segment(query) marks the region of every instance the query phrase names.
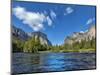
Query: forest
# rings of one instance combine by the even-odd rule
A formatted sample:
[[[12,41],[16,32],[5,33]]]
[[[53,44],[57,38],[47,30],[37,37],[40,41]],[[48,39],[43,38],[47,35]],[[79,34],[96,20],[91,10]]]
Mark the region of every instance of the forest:
[[[81,40],[81,42],[75,42],[71,44],[54,45],[50,46],[49,46],[45,44],[41,44],[39,38],[35,39],[34,37],[31,38],[26,41],[24,41],[14,38],[12,41],[12,51],[15,52],[26,52],[33,53],[46,52],[46,51],[49,52],[95,52],[96,46],[96,39],[94,38],[91,39],[93,40],[87,40],[89,41],[85,40]]]

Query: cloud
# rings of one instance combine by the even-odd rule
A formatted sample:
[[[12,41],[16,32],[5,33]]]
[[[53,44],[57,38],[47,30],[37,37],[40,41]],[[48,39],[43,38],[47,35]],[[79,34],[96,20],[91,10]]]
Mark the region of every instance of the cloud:
[[[80,31],[80,33],[84,33],[84,31]]]
[[[15,16],[21,20],[25,17],[26,13],[25,14],[25,9],[21,7],[17,6],[19,7],[13,8],[14,15],[17,15]]]
[[[13,7],[13,12],[16,17],[21,20],[22,20],[23,24],[27,24],[29,26],[35,31],[39,31],[43,29],[44,29],[44,22],[47,22],[50,27],[52,25],[52,21],[51,18],[43,13],[35,12],[33,12],[27,11],[25,8],[18,6],[14,8]]]
[[[93,18],[89,18],[87,22],[85,23],[88,25],[92,23],[94,22],[92,21],[96,21],[95,20],[94,16]]]
[[[54,19],[56,18],[56,13],[55,12],[51,10],[50,13],[51,18]]]
[[[52,21],[48,15],[47,17],[47,21],[49,26],[53,25],[52,24]]]
[[[64,16],[65,15],[70,14],[74,11],[72,7],[67,7],[65,10]]]

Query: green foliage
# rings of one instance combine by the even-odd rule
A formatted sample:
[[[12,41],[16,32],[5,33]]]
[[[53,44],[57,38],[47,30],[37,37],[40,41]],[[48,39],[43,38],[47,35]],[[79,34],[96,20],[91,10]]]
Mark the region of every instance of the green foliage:
[[[64,48],[62,49],[67,50],[63,52],[79,52],[85,50],[87,50],[89,53],[89,48],[91,52],[92,51],[94,50],[95,52],[96,44],[95,46],[96,43],[95,38],[90,39],[92,40],[87,39],[89,40],[84,39],[86,40],[81,40],[81,42],[75,42],[71,44],[64,44]]]
[[[43,51],[47,50],[47,45],[44,44],[44,45],[41,44],[39,38],[35,39],[34,37],[25,42],[24,49],[23,48],[24,52],[28,52],[37,53],[39,51]]]
[[[15,37],[12,41],[12,44],[13,52],[25,52],[34,53],[38,53],[39,51],[43,51],[58,52],[86,52],[87,51],[88,52],[93,51],[91,52],[95,51],[96,45],[95,46],[96,42],[95,38],[92,38],[92,40],[88,40],[88,42],[85,38],[85,40],[81,40],[81,42],[75,42],[71,44],[65,44],[61,45],[49,46],[45,44],[41,44],[39,37],[35,38],[33,38],[35,37],[31,38],[28,40],[24,42],[18,39],[15,39]]]
[[[17,39],[18,40],[13,40],[12,42],[12,46],[13,52],[22,52],[23,50],[24,42]]]
[[[91,47],[94,49],[96,49],[96,39],[94,37],[91,41]]]

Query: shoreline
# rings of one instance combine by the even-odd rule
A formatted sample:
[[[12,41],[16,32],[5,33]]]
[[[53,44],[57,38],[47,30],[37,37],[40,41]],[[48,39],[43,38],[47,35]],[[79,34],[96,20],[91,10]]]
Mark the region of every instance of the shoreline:
[[[96,50],[92,49],[80,49],[78,50],[66,50],[54,51],[48,51],[50,50],[46,51],[39,51],[35,53],[32,54],[45,53],[96,53]],[[11,52],[14,53],[33,53],[31,52]]]

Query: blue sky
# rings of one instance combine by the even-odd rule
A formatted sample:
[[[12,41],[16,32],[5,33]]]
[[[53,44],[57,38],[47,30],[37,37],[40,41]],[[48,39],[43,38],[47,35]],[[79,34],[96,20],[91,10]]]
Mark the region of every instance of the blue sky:
[[[95,13],[96,15],[96,7],[94,6],[75,5],[69,4],[56,4],[44,3],[28,2],[20,2],[14,1],[12,4],[12,25],[14,25],[19,28],[20,28],[26,32],[28,33],[31,32],[40,31],[45,33],[46,35],[47,33],[48,38],[52,43],[54,45],[59,44],[63,44],[65,37],[70,35],[74,32],[85,32],[90,26],[94,24],[95,25],[96,18]]]

